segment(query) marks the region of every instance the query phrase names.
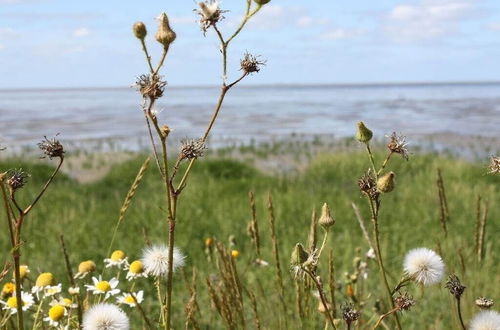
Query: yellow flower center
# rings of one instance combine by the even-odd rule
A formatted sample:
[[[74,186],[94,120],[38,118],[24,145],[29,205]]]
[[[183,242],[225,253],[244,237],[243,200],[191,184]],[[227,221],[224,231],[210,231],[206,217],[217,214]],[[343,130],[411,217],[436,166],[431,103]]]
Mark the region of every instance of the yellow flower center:
[[[20,278],[23,279],[29,271],[28,266],[26,265],[21,265],[20,268]]]
[[[66,306],[70,306],[72,304],[72,300],[68,298],[63,298],[63,301]]]
[[[96,265],[92,260],[89,260],[82,262],[79,264],[78,271],[80,273],[88,273],[92,272],[96,269]]]
[[[240,254],[238,250],[233,250],[231,251],[231,255],[233,258],[237,258],[239,255]]]
[[[110,291],[111,290],[111,286],[110,286],[109,282],[105,281],[101,281],[97,283],[96,286],[95,286],[97,290],[104,292]]]
[[[7,296],[8,296],[12,295],[15,290],[15,286],[14,283],[10,282],[6,283],[5,283],[2,290],[2,295]]]
[[[14,296],[8,299],[6,303],[8,307],[13,309],[17,308],[17,298]],[[23,306],[27,304],[24,301],[23,300],[22,302]]]
[[[125,297],[124,301],[129,304],[135,304],[135,302],[134,298],[130,295],[129,295]]]
[[[44,287],[49,286],[54,284],[54,276],[50,273],[43,273],[38,276],[35,286],[36,285],[38,287]]]
[[[124,259],[125,257],[125,253],[121,250],[117,250],[112,253],[110,258],[111,260],[117,262],[115,261],[120,261]]]
[[[56,305],[50,308],[48,313],[51,320],[56,321],[57,321],[61,320],[64,316],[65,312],[65,308],[61,305]]]
[[[144,270],[144,268],[142,262],[138,260],[136,260],[130,264],[130,268],[129,269],[131,273],[138,274],[142,273]]]

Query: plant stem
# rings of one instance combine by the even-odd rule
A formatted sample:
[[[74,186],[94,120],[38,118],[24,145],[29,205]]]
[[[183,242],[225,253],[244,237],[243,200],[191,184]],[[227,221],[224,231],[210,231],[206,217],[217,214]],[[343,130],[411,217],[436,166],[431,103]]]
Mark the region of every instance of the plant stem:
[[[374,172],[375,178],[378,179],[378,172],[377,172],[375,164],[374,159],[369,143],[366,143],[366,148],[370,161],[371,164]]]
[[[153,74],[154,72],[154,70],[152,66],[151,59],[151,58],[148,52],[145,42],[144,38],[140,39],[142,47],[144,53],[146,57],[147,62],[151,73]]]
[[[466,330],[466,327],[464,323],[461,311],[461,302],[460,298],[457,298],[457,310],[460,322],[461,325],[463,330]]]
[[[377,175],[380,175],[387,165],[393,153],[391,150],[387,156],[384,161],[381,167],[377,173]]]
[[[308,269],[304,268],[302,268],[310,277],[312,279],[316,286],[322,303],[325,309],[325,312],[331,325],[334,330],[336,330],[335,324],[334,323],[333,318],[328,307],[328,304],[326,298],[324,294],[323,289],[321,284],[314,275],[314,274],[309,271]]]
[[[382,322],[384,318],[397,311],[399,309],[396,307],[394,308],[388,312],[380,316],[380,317],[376,323],[373,328],[374,329],[378,328]]]

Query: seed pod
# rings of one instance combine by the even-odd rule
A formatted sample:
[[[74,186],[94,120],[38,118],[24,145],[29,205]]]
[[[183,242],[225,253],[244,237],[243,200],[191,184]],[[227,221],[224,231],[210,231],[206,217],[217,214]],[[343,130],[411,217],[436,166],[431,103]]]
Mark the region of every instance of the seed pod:
[[[386,193],[391,192],[394,188],[394,181],[395,173],[391,171],[392,172],[387,173],[380,177],[377,181],[377,189],[379,192]]]
[[[329,207],[328,207],[327,203],[324,203],[322,207],[322,212],[319,220],[319,224],[325,229],[327,229],[332,226],[334,225],[335,221],[333,217],[331,216]]]
[[[358,130],[357,128],[356,138],[359,142],[366,143],[367,143],[372,139],[373,133],[370,129],[368,129],[362,121],[359,121],[357,124]]]
[[[142,22],[136,22],[133,26],[133,32],[136,38],[142,40],[145,38],[147,34],[147,30],[145,24]]]
[[[162,44],[165,48],[169,46],[176,38],[176,34],[171,28],[169,24],[169,21],[167,16],[166,13],[162,13],[158,18],[160,22],[158,30],[155,37],[158,42]]]

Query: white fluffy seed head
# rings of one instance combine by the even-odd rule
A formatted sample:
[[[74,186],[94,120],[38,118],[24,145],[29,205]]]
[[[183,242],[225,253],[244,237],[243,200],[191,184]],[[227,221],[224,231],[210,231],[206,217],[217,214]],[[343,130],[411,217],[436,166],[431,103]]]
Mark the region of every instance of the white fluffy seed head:
[[[477,314],[472,320],[469,327],[470,330],[500,330],[500,313],[492,310],[488,310],[486,311],[482,311]]]
[[[409,251],[405,256],[404,265],[404,270],[407,274],[415,279],[415,281],[424,285],[431,285],[439,283],[442,279],[444,274],[445,266],[441,257],[432,250],[425,248],[418,248]]]
[[[83,318],[83,330],[130,330],[129,321],[127,316],[120,308],[115,305],[107,303],[103,303],[92,306],[84,315]]]
[[[145,272],[149,275],[158,277],[159,276],[166,276],[168,273],[168,247],[164,245],[156,245],[149,247],[145,248],[143,252],[143,256],[141,260],[144,266]],[[184,261],[185,257],[178,248],[174,247],[173,252],[173,259],[172,268],[173,272],[180,267],[184,266]]]

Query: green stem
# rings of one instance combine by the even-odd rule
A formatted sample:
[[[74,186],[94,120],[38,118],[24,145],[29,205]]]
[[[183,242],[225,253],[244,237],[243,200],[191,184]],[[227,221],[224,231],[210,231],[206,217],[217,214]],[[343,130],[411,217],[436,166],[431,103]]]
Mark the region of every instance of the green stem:
[[[378,172],[377,172],[374,160],[373,154],[370,147],[370,146],[368,142],[364,145],[366,145],[366,149],[369,156],[370,162],[372,166],[376,179],[378,179]]]
[[[151,58],[148,52],[145,42],[144,38],[140,40],[141,42],[142,47],[143,51],[145,54],[150,71],[153,75],[154,71],[154,70],[152,66],[151,59]]]
[[[393,153],[391,150],[387,156],[384,161],[381,167],[377,173],[377,176],[380,175],[387,165]]]
[[[333,318],[328,307],[328,304],[325,296],[323,290],[321,283],[317,280],[316,276],[307,269],[306,268],[302,268],[310,277],[312,279],[316,286],[322,303],[325,309],[325,313],[327,316],[330,323],[330,324],[334,330],[336,330],[336,329]]]
[[[461,326],[463,330],[466,330],[466,327],[464,323],[461,311],[461,302],[460,298],[457,298],[457,309],[460,322]]]

